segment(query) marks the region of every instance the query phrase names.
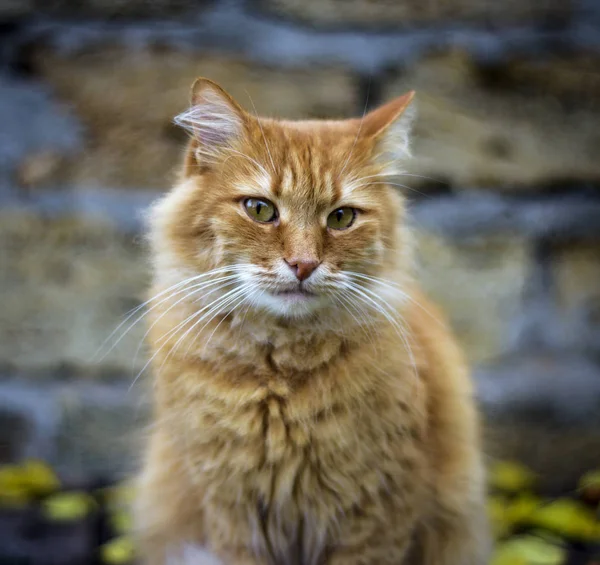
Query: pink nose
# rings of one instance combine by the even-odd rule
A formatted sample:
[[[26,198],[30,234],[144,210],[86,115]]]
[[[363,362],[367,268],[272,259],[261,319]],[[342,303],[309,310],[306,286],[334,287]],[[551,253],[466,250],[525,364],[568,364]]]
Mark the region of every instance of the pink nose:
[[[298,280],[303,281],[309,277],[315,270],[319,265],[318,261],[286,260],[286,262],[290,267],[294,273]]]

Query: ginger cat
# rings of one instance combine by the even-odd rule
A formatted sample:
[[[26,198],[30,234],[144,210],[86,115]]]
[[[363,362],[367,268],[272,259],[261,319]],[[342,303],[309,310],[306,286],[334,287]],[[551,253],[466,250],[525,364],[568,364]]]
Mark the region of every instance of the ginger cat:
[[[449,331],[411,277],[411,240],[401,196],[388,180],[399,174],[408,152],[412,93],[398,98],[358,119],[339,121],[281,121],[259,118],[244,111],[226,92],[208,79],[198,79],[193,87],[191,108],[177,119],[192,135],[178,185],[155,206],[150,218],[154,266],[153,305],[149,332],[154,372],[154,421],[139,486],[136,520],[141,553],[147,564],[204,563],[204,557],[193,558],[195,546],[224,565],[481,565],[487,562],[489,542],[483,505],[484,485],[477,416],[466,366]]]

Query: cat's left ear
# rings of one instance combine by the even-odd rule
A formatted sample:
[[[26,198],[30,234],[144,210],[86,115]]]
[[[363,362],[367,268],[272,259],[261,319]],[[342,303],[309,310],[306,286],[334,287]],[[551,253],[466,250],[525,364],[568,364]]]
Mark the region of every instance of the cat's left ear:
[[[410,156],[410,143],[413,123],[416,115],[415,106],[413,102],[415,91],[411,91],[394,99],[382,106],[368,113],[363,120],[362,134],[374,140],[377,147],[377,153],[381,156],[392,161],[402,159]]]
[[[202,167],[211,165],[240,139],[244,135],[247,116],[245,112],[229,94],[217,84],[207,78],[199,78],[194,83],[191,94],[191,107],[175,118],[175,123],[190,132],[193,136],[190,144],[188,161],[195,161]]]

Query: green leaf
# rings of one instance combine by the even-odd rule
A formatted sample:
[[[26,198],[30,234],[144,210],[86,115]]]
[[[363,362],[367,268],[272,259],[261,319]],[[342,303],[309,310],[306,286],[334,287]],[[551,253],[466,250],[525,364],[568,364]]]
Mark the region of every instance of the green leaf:
[[[490,469],[488,475],[488,480],[491,487],[498,490],[508,492],[515,492],[531,488],[535,483],[536,475],[524,466],[518,463],[510,461],[497,461]]]
[[[44,514],[49,520],[56,521],[73,521],[80,520],[86,516],[95,506],[95,502],[88,494],[81,492],[66,492],[52,495],[43,501],[42,506],[42,510]]]
[[[101,556],[102,562],[108,565],[122,565],[130,562],[133,560],[135,552],[132,540],[126,536],[122,536],[112,540],[101,547]]]
[[[532,536],[520,536],[503,543],[497,548],[490,565],[563,565],[567,559],[567,553],[565,548],[556,545],[548,541]]]

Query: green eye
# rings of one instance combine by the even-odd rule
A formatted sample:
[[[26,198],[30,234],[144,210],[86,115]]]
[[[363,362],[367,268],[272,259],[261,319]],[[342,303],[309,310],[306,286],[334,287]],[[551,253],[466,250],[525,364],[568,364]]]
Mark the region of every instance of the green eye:
[[[254,220],[261,223],[268,223],[274,221],[277,216],[277,211],[273,203],[267,200],[249,198],[244,201],[244,206],[249,216]]]
[[[351,226],[355,220],[356,214],[356,210],[350,207],[342,207],[335,210],[328,216],[327,221],[327,226],[332,229],[341,230],[345,229]]]

